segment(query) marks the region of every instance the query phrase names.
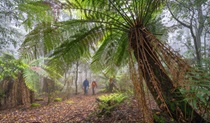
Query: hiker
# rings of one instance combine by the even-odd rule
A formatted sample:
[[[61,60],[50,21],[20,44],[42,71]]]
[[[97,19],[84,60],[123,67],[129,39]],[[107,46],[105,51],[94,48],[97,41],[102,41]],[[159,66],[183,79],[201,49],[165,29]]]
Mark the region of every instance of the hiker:
[[[83,83],[84,94],[86,94],[84,95],[88,94],[89,84],[89,82],[86,78]]]
[[[91,84],[92,90],[92,94],[95,95],[95,89],[97,86],[97,84],[95,80],[94,81],[93,80]]]

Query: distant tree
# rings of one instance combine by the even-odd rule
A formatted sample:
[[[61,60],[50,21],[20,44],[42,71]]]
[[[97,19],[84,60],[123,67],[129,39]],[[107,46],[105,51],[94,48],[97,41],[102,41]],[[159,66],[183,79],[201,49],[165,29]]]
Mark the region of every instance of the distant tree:
[[[2,97],[1,95],[0,102],[0,109],[10,108],[16,106],[20,105],[24,105],[29,104],[34,101],[34,91],[28,87],[29,83],[26,83],[26,81],[24,79],[23,71],[25,67],[27,67],[23,62],[22,64],[21,60],[17,60],[11,55],[7,54],[3,54],[0,58],[0,65],[1,63],[0,70],[0,90]]]
[[[209,0],[193,0],[195,1],[189,0],[167,0],[167,7],[171,14],[173,19],[174,19],[180,24],[184,27],[190,30],[190,33],[192,37],[193,41],[196,59],[197,63],[201,65],[202,60],[203,56],[203,52],[206,52],[205,48],[202,47],[202,40],[206,40],[204,38],[205,33],[205,28],[209,28],[209,24],[208,22],[210,10]]]
[[[78,62],[77,60],[76,64],[75,68],[76,66],[75,73],[75,94],[78,94],[78,79],[79,65],[79,60]]]
[[[23,35],[24,35],[24,31],[20,29],[21,20],[21,16],[18,15],[21,15],[21,10],[20,12],[17,8],[18,5],[27,1],[29,0],[3,0],[1,1],[0,2],[0,38],[0,51],[8,52],[12,53],[13,49],[11,48],[17,48],[19,44],[20,45],[24,38]]]

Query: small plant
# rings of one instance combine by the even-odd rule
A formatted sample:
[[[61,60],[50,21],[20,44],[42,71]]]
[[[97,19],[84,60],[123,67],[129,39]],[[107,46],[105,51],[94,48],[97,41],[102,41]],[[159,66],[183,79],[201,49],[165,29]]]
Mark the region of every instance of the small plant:
[[[163,116],[154,114],[153,117],[156,122],[161,123],[165,123],[166,121],[164,117]]]
[[[60,98],[55,98],[54,101],[57,102],[61,102],[63,100]]]
[[[32,102],[31,107],[37,107],[42,106],[38,103],[33,103]]]
[[[111,100],[115,101],[120,103],[121,102],[126,98],[127,98],[127,96],[121,93],[112,93],[114,94],[107,95],[103,95],[99,97],[100,100],[104,102],[107,102]]]
[[[98,103],[99,102],[98,106],[101,111],[99,114],[101,115],[106,114],[106,115],[110,115],[111,110],[118,106],[118,105],[124,101],[127,97],[127,96],[121,93],[120,94],[118,93],[112,93],[114,94],[107,95],[103,95],[98,98],[97,99]]]

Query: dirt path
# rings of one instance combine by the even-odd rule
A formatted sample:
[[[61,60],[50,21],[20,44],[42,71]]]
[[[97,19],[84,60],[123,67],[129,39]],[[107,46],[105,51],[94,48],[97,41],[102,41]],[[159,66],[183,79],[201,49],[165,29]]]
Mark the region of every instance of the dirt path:
[[[51,104],[47,106],[43,106],[30,108],[22,108],[6,110],[0,112],[0,123],[70,123],[81,122],[93,111],[96,106],[96,103],[95,98],[99,96],[100,95],[90,95],[86,96],[82,94],[75,96],[68,100],[61,102],[56,102]]]
[[[141,112],[140,113],[139,108],[137,104],[137,100],[134,98],[129,98],[131,99],[125,101],[116,108],[112,110],[111,114],[107,115],[96,115],[100,113],[100,112],[97,108],[97,104],[96,99],[97,97],[102,95],[103,94],[89,95],[86,96],[82,94],[78,94],[80,95],[76,95],[69,99],[61,102],[54,102],[49,105],[45,105],[37,107],[22,107],[4,110],[0,112],[0,123],[117,123],[137,123],[142,122],[142,118],[143,116]],[[151,105],[151,112],[153,109],[157,109],[156,105],[152,102]],[[91,116],[90,120],[88,118]]]

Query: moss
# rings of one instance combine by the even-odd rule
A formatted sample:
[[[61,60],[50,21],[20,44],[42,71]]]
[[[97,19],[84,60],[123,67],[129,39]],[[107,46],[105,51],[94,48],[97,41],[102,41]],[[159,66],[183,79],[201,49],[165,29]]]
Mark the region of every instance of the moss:
[[[65,102],[67,103],[65,104],[71,104],[75,103],[71,100],[69,100]]]
[[[61,102],[63,100],[60,98],[55,98],[54,101],[57,102]]]
[[[45,99],[41,98],[36,98],[35,101],[43,101]]]
[[[37,107],[41,106],[41,105],[37,103],[33,103],[32,102],[31,107]]]

